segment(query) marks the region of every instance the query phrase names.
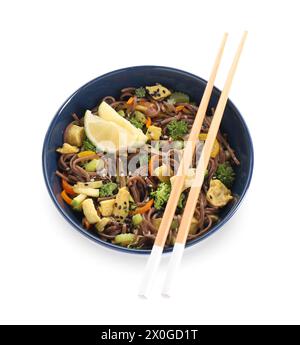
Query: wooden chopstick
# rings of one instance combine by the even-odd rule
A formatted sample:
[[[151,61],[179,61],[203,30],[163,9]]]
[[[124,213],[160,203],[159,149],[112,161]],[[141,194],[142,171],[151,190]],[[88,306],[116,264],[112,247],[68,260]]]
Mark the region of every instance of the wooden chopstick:
[[[166,240],[175,212],[184,182],[186,173],[191,164],[194,151],[206,112],[213,88],[218,69],[220,64],[228,34],[225,32],[209,78],[195,118],[183,155],[182,159],[177,172],[167,205],[166,206],[162,220],[149,258],[145,269],[140,288],[139,293],[140,296],[147,297],[150,291],[155,274],[159,265],[160,259]]]
[[[189,230],[203,182],[206,168],[207,168],[211,153],[220,125],[226,105],[230,88],[232,83],[247,35],[247,32],[244,32],[230,69],[222,92],[215,111],[199,161],[197,165],[194,181],[189,193],[178,232],[171,258],[164,284],[162,294],[166,296],[170,296],[171,286],[182,257]]]

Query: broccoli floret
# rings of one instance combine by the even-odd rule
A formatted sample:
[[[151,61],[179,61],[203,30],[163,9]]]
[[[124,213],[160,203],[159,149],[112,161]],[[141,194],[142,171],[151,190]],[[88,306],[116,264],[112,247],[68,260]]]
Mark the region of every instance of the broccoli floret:
[[[173,140],[177,140],[182,139],[184,135],[188,132],[188,127],[187,122],[186,122],[182,120],[180,121],[172,120],[167,126],[167,127],[169,134]]]
[[[182,103],[189,103],[189,96],[181,92],[176,92],[172,93],[170,97],[169,97],[167,102],[171,104]]]
[[[171,185],[167,183],[160,183],[158,186],[157,190],[151,193],[151,195],[154,199],[154,207],[159,210],[160,209],[164,206],[168,199],[171,191]]]
[[[215,178],[216,178],[222,182],[225,186],[229,188],[231,187],[233,183],[235,178],[235,174],[233,169],[229,162],[225,162],[225,163],[219,165],[217,169],[215,174]]]
[[[145,88],[141,87],[140,87],[135,90],[135,94],[138,98],[142,98],[145,97],[146,93],[146,92]]]
[[[83,142],[83,146],[84,150],[89,151],[96,151],[96,148],[90,140],[86,137]]]
[[[160,210],[167,202],[169,198],[171,191],[171,185],[168,183],[163,182],[159,184],[157,190],[151,193],[151,197],[155,198],[154,199],[154,207],[158,210]],[[184,199],[185,199],[184,194],[181,194],[181,195],[178,202],[178,208],[182,208]]]
[[[99,197],[103,197],[112,196],[114,191],[118,188],[117,184],[112,182],[109,182],[100,187],[99,192]]]
[[[128,120],[137,128],[142,129],[144,127],[144,123],[139,120],[135,117],[133,117]]]

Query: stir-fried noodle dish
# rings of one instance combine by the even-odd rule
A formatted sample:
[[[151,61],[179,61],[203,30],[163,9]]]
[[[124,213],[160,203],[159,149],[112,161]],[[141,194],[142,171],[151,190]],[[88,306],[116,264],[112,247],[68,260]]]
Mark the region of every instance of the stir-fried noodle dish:
[[[59,197],[82,219],[82,226],[103,240],[125,247],[139,249],[148,249],[152,247],[167,203],[189,134],[195,118],[198,108],[188,95],[177,90],[173,91],[160,84],[152,86],[130,87],[121,90],[118,99],[111,96],[104,97],[95,108],[86,111],[82,114],[70,114],[70,122],[63,132],[63,145],[57,149],[58,157],[58,168],[56,173],[62,180],[62,191]],[[203,235],[220,219],[219,213],[222,208],[234,200],[231,190],[235,177],[235,167],[240,164],[224,133],[219,131],[215,141],[202,187],[189,231],[188,242]],[[214,109],[210,109],[204,120],[192,161],[192,165],[188,167],[182,191],[165,246],[170,246],[174,244],[189,190],[194,180],[196,166],[208,132]]]

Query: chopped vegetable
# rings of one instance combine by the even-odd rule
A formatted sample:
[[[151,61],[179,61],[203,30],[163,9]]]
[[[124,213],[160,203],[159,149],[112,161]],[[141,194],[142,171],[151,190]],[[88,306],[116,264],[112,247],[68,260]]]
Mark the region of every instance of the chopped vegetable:
[[[67,194],[65,190],[64,189],[61,193],[61,196],[64,201],[69,205],[73,204],[72,203],[72,200]]]
[[[129,206],[130,214],[132,214],[134,213],[130,211],[133,211],[137,209],[137,206],[131,197],[129,201]]]
[[[84,194],[91,197],[99,197],[99,189],[97,189],[86,187],[79,187],[75,185],[73,188],[74,192],[78,194]]]
[[[118,114],[123,117],[125,117],[125,111],[122,109],[118,111]]]
[[[82,224],[85,229],[89,230],[91,227],[91,225],[86,218],[87,217],[83,217],[82,220]]]
[[[136,110],[135,112],[134,110],[134,116],[136,119],[144,124],[148,121],[147,120],[145,116],[142,112]]]
[[[177,140],[182,139],[185,134],[187,134],[188,130],[188,126],[186,121],[180,120],[181,121],[172,120],[167,126],[167,127],[169,134],[173,140]]]
[[[73,209],[77,211],[81,211],[82,209],[82,203],[87,197],[87,196],[83,194],[80,194],[74,198],[73,199],[71,205]]]
[[[86,157],[90,155],[96,154],[96,152],[92,151],[82,151],[78,153],[78,156],[79,158]]]
[[[156,100],[160,100],[165,98],[169,96],[171,94],[170,90],[169,90],[165,87],[160,84],[156,84],[158,85],[150,86],[146,86],[146,89],[151,97]]]
[[[168,97],[168,102],[172,104],[181,103],[189,103],[189,97],[188,95],[181,92],[173,92],[169,98]]]
[[[129,120],[131,124],[135,126],[137,128],[142,129],[144,127],[144,123],[140,121],[136,118],[135,117],[131,117]]]
[[[131,105],[133,103],[134,99],[133,97],[130,97],[127,102],[128,105]]]
[[[235,174],[233,169],[229,162],[227,162],[218,165],[216,172],[215,177],[222,182],[225,186],[229,188],[231,187],[233,183],[235,178]]]
[[[193,216],[191,223],[189,231],[190,232],[188,233],[193,235],[197,233],[197,230],[199,225],[199,221],[194,217]]]
[[[180,105],[175,108],[176,113],[179,112],[184,109],[184,105]]]
[[[153,204],[154,200],[152,199],[150,199],[144,206],[136,208],[136,209],[131,212],[131,214],[142,214],[146,212],[150,209]]]
[[[144,112],[146,112],[148,109],[146,106],[139,104],[134,108],[137,110]]]
[[[136,235],[132,233],[122,233],[124,234],[119,234],[114,238],[113,243],[123,246],[127,246],[135,242],[136,238]]]
[[[104,218],[101,218],[99,222],[95,224],[96,231],[97,230],[100,234],[104,230],[106,225],[111,222],[111,219],[107,217],[102,217]]]
[[[79,147],[82,146],[83,141],[85,136],[85,133],[84,128],[76,125],[72,125],[67,131],[66,136],[66,142],[70,144],[71,145]]]
[[[113,195],[115,190],[118,188],[117,184],[112,182],[105,183],[107,184],[102,185],[99,191],[99,197],[104,197],[111,196]]]
[[[129,213],[129,204],[130,194],[127,189],[128,188],[124,187],[119,189],[118,193],[116,196],[113,212],[114,217],[121,223],[123,223],[128,215]]]
[[[100,188],[102,185],[102,181],[94,181],[92,182],[77,182],[77,183],[74,187],[73,185],[73,189],[75,186],[81,188]]]
[[[91,172],[97,172],[95,171],[99,170],[103,169],[104,165],[104,163],[102,159],[94,159],[87,163],[86,163],[84,167],[86,171]]]
[[[172,173],[172,169],[165,164],[162,164],[162,165],[154,169],[153,176],[157,176],[160,181],[163,182],[168,182],[170,181],[170,177]]]
[[[159,210],[160,209],[165,205],[169,197],[171,191],[171,187],[169,184],[165,183],[160,183],[158,186],[157,190],[151,193],[151,196],[154,197],[154,207]]]
[[[210,182],[210,187],[207,193],[206,197],[209,203],[213,206],[218,207],[222,207],[226,205],[229,201],[233,199],[231,192],[220,180],[216,179],[212,179]]]
[[[133,215],[132,220],[134,226],[137,226],[142,223],[143,219],[143,216],[142,218],[141,214],[138,213],[138,214]]]
[[[83,146],[84,150],[89,151],[97,152],[96,151],[96,146],[86,137],[83,142]]]
[[[64,143],[62,147],[55,150],[58,152],[62,154],[77,153],[79,150],[79,148],[75,146],[73,146],[67,143]]]
[[[73,185],[72,187],[66,180],[62,179],[62,188],[70,195],[76,195],[76,194],[73,189]]]
[[[92,199],[90,197],[82,202],[82,209],[85,216],[87,220],[90,224],[94,224],[100,221],[100,217],[98,215]]]
[[[151,126],[152,122],[151,117],[147,117],[146,126],[148,128]]]
[[[135,94],[138,98],[142,98],[146,96],[146,91],[144,87],[140,87],[135,90]]]
[[[102,216],[111,216],[113,212],[114,202],[115,204],[115,199],[111,199],[107,200],[104,200],[100,202],[99,210]]]
[[[158,126],[151,125],[150,127],[149,125],[146,135],[147,136],[149,140],[159,140],[162,133],[162,128],[160,127],[156,127]]]
[[[155,228],[158,230],[162,220],[162,218],[154,218],[152,221]],[[173,219],[171,224],[170,229],[174,230],[178,228],[179,224],[179,223],[177,219]]]
[[[171,185],[168,183],[163,182],[159,184],[156,191],[152,192],[151,195],[154,199],[154,207],[158,210],[162,209],[167,202],[169,198],[171,191]],[[185,198],[183,194],[182,193],[178,202],[178,207],[181,208],[183,207],[183,202]]]
[[[214,158],[219,154],[220,146],[220,145],[217,139],[215,139],[212,151],[211,153],[211,157]],[[205,141],[207,139],[207,135],[206,133],[203,133],[199,134],[199,140],[201,141]]]
[[[153,176],[154,166],[154,161],[157,160],[153,157],[158,157],[153,155],[150,157],[150,158],[148,166],[149,176]]]

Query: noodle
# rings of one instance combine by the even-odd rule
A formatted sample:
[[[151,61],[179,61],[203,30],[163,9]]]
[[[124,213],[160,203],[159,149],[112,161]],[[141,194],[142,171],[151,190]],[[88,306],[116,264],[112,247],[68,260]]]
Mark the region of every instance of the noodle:
[[[117,161],[116,176],[111,173],[104,174],[112,164],[112,158],[107,158],[101,153],[95,153],[81,157],[76,153],[69,153],[61,154],[58,160],[57,176],[71,184],[79,182],[102,181],[102,184],[115,183],[120,188],[126,187],[131,195],[130,207],[141,208],[147,206],[153,192],[157,190],[161,181],[157,176],[148,176],[148,164],[139,164],[134,171],[129,171],[127,177],[125,159],[129,162],[134,160],[138,161],[142,154],[142,149],[137,149],[136,152],[129,152],[125,155],[118,152],[116,157]],[[171,139],[169,131],[169,126],[174,120],[178,122],[183,121],[189,130],[192,126],[198,109],[195,105],[185,102],[172,103],[165,100],[155,100],[149,95],[138,97],[135,93],[137,88],[129,87],[121,90],[121,96],[117,99],[112,96],[107,96],[102,99],[117,111],[123,110],[126,118],[130,118],[137,108],[143,112],[146,118],[150,118],[153,126],[160,127],[162,132],[161,138],[165,140],[160,143],[162,151],[156,149],[152,149],[152,171],[166,161],[170,169],[175,173],[182,156],[182,150],[168,147]],[[214,206],[207,201],[206,194],[210,187],[210,183],[215,177],[219,166],[228,162],[234,166],[240,163],[224,134],[219,131],[217,137],[220,146],[217,155],[210,158],[206,174],[198,200],[194,215],[194,221],[196,225],[196,230],[190,233],[187,240],[189,241],[206,234],[219,219],[220,207]],[[156,237],[158,221],[162,218],[164,209],[157,209],[154,203],[145,212],[141,213],[142,219],[138,226],[133,226],[131,212],[122,223],[112,217],[101,232],[90,225],[86,217],[82,216],[82,225],[90,231],[94,231],[102,240],[114,242],[117,235],[135,234],[135,240],[127,246],[131,248],[148,248],[152,246]],[[173,245],[181,220],[182,209],[177,208],[172,227],[169,232],[166,243],[167,247]],[[86,162],[101,158],[105,167],[100,171],[86,171],[85,166]],[[83,118],[79,118],[74,112],[73,119],[66,127],[63,134],[63,140],[67,143],[68,133],[73,124],[83,128]],[[213,116],[206,115],[200,132],[207,133]],[[116,194],[97,197],[94,201],[95,207],[100,202],[112,200]],[[193,165],[195,168],[200,151],[196,151],[193,157]],[[183,191],[183,196],[186,201],[189,189]],[[98,106],[92,109],[92,114],[98,114]],[[214,108],[210,111],[213,115]]]

